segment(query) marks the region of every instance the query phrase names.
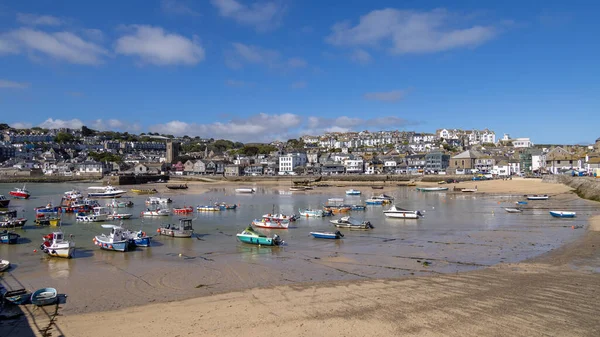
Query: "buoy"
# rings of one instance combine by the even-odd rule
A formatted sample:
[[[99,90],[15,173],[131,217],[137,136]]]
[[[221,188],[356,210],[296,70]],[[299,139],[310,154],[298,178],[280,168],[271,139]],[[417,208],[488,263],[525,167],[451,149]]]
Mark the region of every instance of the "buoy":
[[[575,226],[571,226],[572,229],[575,229]]]
[[[179,256],[180,257],[183,255],[180,253]]]
[[[156,232],[159,233],[160,233],[160,229],[157,229]]]
[[[34,249],[33,252],[36,253],[37,253],[37,249]]]

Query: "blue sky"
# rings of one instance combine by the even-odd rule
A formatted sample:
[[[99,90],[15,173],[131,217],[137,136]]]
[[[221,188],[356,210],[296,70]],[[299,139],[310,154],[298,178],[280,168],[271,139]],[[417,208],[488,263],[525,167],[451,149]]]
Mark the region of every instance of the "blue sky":
[[[64,1],[36,0],[0,1],[0,122],[17,127],[80,127],[133,132],[152,132],[250,141],[283,140],[300,135],[349,130],[408,130],[433,133],[438,128],[492,129],[500,139],[505,132],[514,137],[530,137],[534,143],[590,143],[600,136],[598,43],[600,3],[592,1],[406,1],[192,0]]]

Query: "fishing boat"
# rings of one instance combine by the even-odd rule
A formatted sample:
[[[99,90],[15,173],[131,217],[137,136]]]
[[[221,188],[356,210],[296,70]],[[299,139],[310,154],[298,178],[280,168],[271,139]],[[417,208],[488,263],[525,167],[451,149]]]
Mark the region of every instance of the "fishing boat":
[[[172,200],[169,198],[154,197],[150,197],[146,199],[145,203],[148,205],[152,205],[167,204],[172,203]]]
[[[306,217],[323,217],[325,213],[325,211],[324,210],[316,209],[303,209],[305,210],[299,209],[299,212],[301,216]]]
[[[365,221],[348,216],[339,219],[331,220],[329,221],[332,223],[338,228],[346,228],[360,230],[366,230],[374,228],[370,222],[369,221]]]
[[[75,248],[75,243],[71,240],[65,240],[62,231],[57,231],[44,236],[43,237],[43,242],[40,247],[42,251],[50,256],[53,256],[67,258],[71,258]]]
[[[518,205],[524,205],[529,203],[526,201],[518,201],[514,203]]]
[[[416,189],[417,191],[426,192],[446,191],[448,190],[448,187],[417,187]]]
[[[254,193],[256,192],[254,188],[236,188],[235,191],[237,193]]]
[[[398,208],[394,205],[393,205],[388,209],[383,211],[383,212],[386,217],[393,218],[415,219],[418,219],[423,214],[419,211],[409,210]]]
[[[219,211],[222,209],[218,206],[214,205],[199,205],[195,208],[200,212],[210,212]]]
[[[236,204],[227,204],[223,202],[221,203],[215,203],[215,206],[217,206],[221,209],[219,210],[234,210],[238,207],[237,206]]]
[[[346,205],[342,206],[338,206],[334,207],[330,206],[324,206],[324,211],[326,212],[330,212],[333,214],[347,213],[348,212],[351,210],[351,207]]]
[[[89,188],[87,189],[99,191],[97,192],[89,192],[88,195],[89,198],[119,198],[127,192],[123,190],[117,189],[114,187],[110,185],[107,186],[99,187],[87,187]]]
[[[83,198],[83,195],[80,190],[74,189],[72,189],[72,190],[64,192],[63,197],[64,198],[70,200]]]
[[[158,192],[157,190],[153,188],[154,189],[131,189],[130,191],[133,193],[140,195],[152,194],[156,194]]]
[[[505,211],[509,213],[521,213],[522,211],[521,209],[517,208],[504,208]]]
[[[263,218],[261,219],[256,219],[252,221],[252,225],[256,227],[272,229],[288,229],[290,222],[288,221],[275,219],[267,218]]]
[[[548,200],[549,198],[549,196],[547,195],[528,195],[527,198],[529,200]]]
[[[3,272],[9,269],[10,267],[10,262],[7,260],[0,260],[0,272]]]
[[[5,301],[9,302],[15,305],[21,305],[27,303],[31,298],[31,293],[26,290],[27,289],[21,288],[23,289],[18,289],[14,290],[6,291],[2,296],[4,300]]]
[[[36,215],[36,219],[34,221],[35,224],[39,226],[58,226],[60,222],[61,218],[57,216],[55,216],[47,215],[43,213],[40,213]]]
[[[162,235],[180,238],[190,238],[193,234],[192,219],[188,218],[179,218],[179,224],[164,224],[156,230],[158,234]]]
[[[0,195],[0,208],[6,208],[8,207],[10,203],[10,199],[6,198],[4,195]]]
[[[76,217],[76,221],[85,222],[100,222],[108,220],[108,217],[110,214],[107,208],[105,207],[98,206],[93,208],[93,213],[91,214],[82,213],[78,213]]]
[[[117,211],[113,211],[113,213],[108,214],[107,219],[110,220],[123,220],[130,219],[132,216],[132,214],[126,213],[117,213]]]
[[[270,246],[278,246],[284,243],[276,233],[272,237],[268,237],[261,233],[257,232],[250,226],[249,226],[240,233],[236,234],[237,237],[241,242],[250,244]]]
[[[125,230],[122,226],[109,225],[111,232],[107,235],[103,233],[103,234],[95,236],[93,240],[94,244],[98,246],[102,249],[114,251],[118,251],[123,252],[128,251],[131,247],[135,246],[133,244],[125,234]]]
[[[103,224],[102,227],[108,229],[119,228],[123,239],[129,239],[129,246],[142,247],[149,247],[151,243],[151,237],[141,230],[137,231],[133,231],[123,228],[122,225]]]
[[[52,203],[48,203],[46,206],[42,206],[34,208],[34,210],[36,213],[37,214],[47,214],[45,215],[57,214],[61,212],[61,210],[60,206],[53,206]]]
[[[549,212],[551,216],[559,218],[572,218],[576,217],[576,212],[568,211],[551,211]]]
[[[56,303],[58,299],[58,294],[56,288],[43,288],[37,290],[32,294],[30,299],[31,303],[35,305],[40,306],[50,305]]]
[[[340,239],[345,236],[339,231],[333,232],[323,232],[320,231],[316,232],[310,232],[310,233],[314,238],[323,239]]]
[[[261,217],[263,218],[276,220],[283,221],[289,221],[291,222],[296,220],[299,216],[295,214],[289,215],[279,213],[275,214],[268,213],[270,214],[265,214]]]
[[[172,211],[175,214],[186,214],[193,213],[194,210],[192,206],[183,206],[185,207],[173,208]]]
[[[361,191],[353,189],[348,189],[350,190],[346,190],[346,195],[361,195]]]
[[[23,227],[27,221],[27,219],[25,218],[5,218],[4,220],[0,221],[0,228],[14,228]]]
[[[9,217],[9,218],[13,218],[17,216],[17,210],[0,209],[0,216]]]
[[[187,184],[173,185],[167,185],[169,184],[165,185],[168,189],[176,190],[183,189],[188,189],[188,188]]]
[[[110,202],[106,203],[106,207],[116,208],[120,208],[133,207],[134,205],[135,204],[131,201],[117,201],[116,199],[112,199]]]
[[[17,199],[27,199],[29,198],[31,194],[30,193],[26,188],[24,184],[23,188],[16,188],[12,191],[9,192],[9,195]]]
[[[15,244],[19,241],[20,235],[16,233],[8,231],[9,230],[4,230],[0,232],[0,244]]]
[[[143,211],[139,214],[142,216],[167,216],[171,213],[169,209],[161,209],[159,208],[152,210],[148,208],[146,211]]]
[[[366,199],[365,202],[366,205],[383,205],[384,201],[384,200],[372,198],[368,198],[370,199]]]

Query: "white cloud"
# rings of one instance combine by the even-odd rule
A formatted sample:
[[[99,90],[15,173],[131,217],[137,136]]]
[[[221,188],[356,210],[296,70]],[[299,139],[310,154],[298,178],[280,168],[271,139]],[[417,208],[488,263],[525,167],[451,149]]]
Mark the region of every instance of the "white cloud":
[[[263,48],[253,45],[249,45],[237,42],[231,43],[232,49],[225,51],[225,62],[227,66],[233,69],[239,69],[248,64],[262,65],[271,69],[275,69],[284,71],[296,68],[302,68],[307,66],[309,64],[303,59],[298,57],[294,57],[284,60],[279,52],[275,50]]]
[[[104,40],[104,34],[101,30],[97,29],[84,29],[83,32],[83,34],[87,36],[88,38],[97,42],[100,42]]]
[[[165,32],[162,27],[156,27],[145,25],[135,25],[128,27],[134,31],[131,34],[123,36],[116,41],[115,52],[120,54],[137,57],[142,64],[165,65],[175,65],[179,64],[188,65],[194,65],[203,60],[205,56],[205,52],[199,41],[198,37],[194,35],[192,39],[179,35]]]
[[[329,44],[340,46],[377,46],[383,42],[389,44],[390,51],[397,54],[418,53],[429,53],[443,51],[463,47],[470,47],[478,45],[491,39],[499,32],[492,26],[471,25],[464,28],[457,28],[450,25],[454,16],[442,9],[436,9],[429,12],[421,12],[388,8],[381,10],[375,10],[361,17],[357,26],[352,26],[347,22],[338,23],[333,26],[331,35],[325,39]]]
[[[286,9],[279,1],[275,2],[256,2],[248,6],[241,3],[235,0],[211,0],[211,2],[218,10],[220,15],[234,20],[240,24],[254,27],[257,31],[262,32],[273,29],[279,26]]]
[[[401,100],[405,95],[405,91],[401,90],[392,90],[394,91],[382,92],[376,92],[366,93],[364,94],[364,98],[368,100],[373,100],[389,102],[393,102]]]
[[[132,132],[137,132],[141,131],[141,125],[135,122],[123,121],[116,119],[110,119],[106,120],[100,119],[89,122],[89,127],[95,130],[104,131],[109,131]]]
[[[296,81],[291,84],[291,88],[296,89],[303,89],[307,87],[307,82],[305,81]]]
[[[102,63],[102,58],[109,54],[104,48],[97,44],[85,40],[73,33],[68,31],[50,33],[28,28],[22,28],[11,31],[0,36],[0,52],[26,53],[31,57],[35,59],[41,59],[38,54],[58,60],[77,64],[94,65]]]
[[[419,123],[394,116],[388,116],[372,118],[362,118],[343,116],[334,118],[316,117],[308,117],[307,129],[304,130],[304,134],[321,134],[324,132],[337,132],[360,131],[367,129],[386,129],[390,130],[396,128],[408,125],[414,125]]]
[[[158,132],[164,134],[200,136],[208,138],[222,138],[240,141],[267,141],[286,136],[291,130],[300,126],[302,122],[302,118],[297,115],[288,113],[271,115],[262,113],[244,119],[233,119],[227,122],[218,122],[207,124],[188,123],[176,120],[167,123],[150,126],[149,130],[152,132]]]
[[[358,63],[362,64],[366,64],[370,62],[372,58],[371,59],[371,55],[368,52],[363,49],[356,49],[350,56],[351,60]]]
[[[38,26],[46,25],[47,26],[58,26],[63,24],[62,20],[56,17],[48,15],[41,15],[26,13],[17,13],[17,21],[25,25]]]
[[[48,118],[47,120],[39,124],[38,126],[43,128],[50,129],[67,128],[76,129],[81,128],[84,124],[81,120],[77,119],[65,120]]]
[[[0,79],[0,89],[4,88],[13,89],[22,89],[29,88],[30,86],[30,84],[25,82],[17,82],[6,80]]]
[[[28,129],[34,126],[30,123],[26,122],[15,122],[17,123],[12,123],[9,125],[13,128],[18,129]]]
[[[196,16],[200,16],[200,13],[194,10],[183,1],[181,0],[161,0],[161,7],[162,11],[169,14],[184,15]]]

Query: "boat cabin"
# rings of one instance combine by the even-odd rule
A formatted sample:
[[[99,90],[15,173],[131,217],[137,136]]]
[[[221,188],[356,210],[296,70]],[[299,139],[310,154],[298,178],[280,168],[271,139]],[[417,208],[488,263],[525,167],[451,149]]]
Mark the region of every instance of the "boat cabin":
[[[64,234],[61,232],[54,232],[44,236],[44,241],[43,245],[47,247],[49,247],[55,244],[64,242]]]

